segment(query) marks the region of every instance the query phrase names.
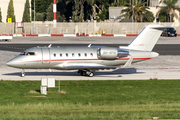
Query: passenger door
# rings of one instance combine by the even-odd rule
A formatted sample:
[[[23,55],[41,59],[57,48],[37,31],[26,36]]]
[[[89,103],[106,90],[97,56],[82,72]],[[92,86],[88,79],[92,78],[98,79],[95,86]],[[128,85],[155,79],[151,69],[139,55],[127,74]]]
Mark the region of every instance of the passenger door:
[[[50,52],[49,48],[42,48],[42,64],[50,64]]]

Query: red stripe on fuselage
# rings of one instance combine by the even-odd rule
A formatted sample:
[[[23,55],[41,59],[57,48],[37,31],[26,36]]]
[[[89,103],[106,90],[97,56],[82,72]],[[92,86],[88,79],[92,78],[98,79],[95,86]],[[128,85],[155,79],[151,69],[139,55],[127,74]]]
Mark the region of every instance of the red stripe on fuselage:
[[[88,61],[89,60],[89,61],[91,60],[94,61],[94,60],[111,60],[111,59],[54,59],[54,60],[43,60],[43,61]],[[147,60],[152,58],[133,58],[133,60]],[[114,59],[114,60],[129,60],[129,58],[117,58],[117,59]],[[26,61],[25,62],[42,62],[42,60]],[[113,60],[113,59],[112,59]]]

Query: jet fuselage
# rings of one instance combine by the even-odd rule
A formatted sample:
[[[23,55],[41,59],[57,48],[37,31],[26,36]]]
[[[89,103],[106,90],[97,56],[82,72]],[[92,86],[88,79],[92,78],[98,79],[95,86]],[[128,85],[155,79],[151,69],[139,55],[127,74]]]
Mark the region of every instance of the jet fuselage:
[[[88,69],[92,70],[99,69],[113,69],[117,67],[117,66],[124,65],[129,59],[129,55],[134,57],[132,63],[137,62],[144,60],[150,59],[154,57],[158,56],[158,53],[146,51],[141,51],[133,50],[129,51],[121,50],[118,48],[114,48],[104,47],[104,49],[107,49],[106,53],[111,55],[108,59],[108,55],[105,59],[101,58],[102,54],[100,55],[99,49],[101,48],[97,47],[34,47],[36,48],[32,48],[28,49],[16,57],[7,62],[6,64],[12,67],[14,67],[24,69],[52,69],[69,70],[80,69],[78,70],[84,69]],[[113,58],[111,57],[113,53],[115,49],[120,53],[119,57],[116,52],[115,54],[116,57]]]

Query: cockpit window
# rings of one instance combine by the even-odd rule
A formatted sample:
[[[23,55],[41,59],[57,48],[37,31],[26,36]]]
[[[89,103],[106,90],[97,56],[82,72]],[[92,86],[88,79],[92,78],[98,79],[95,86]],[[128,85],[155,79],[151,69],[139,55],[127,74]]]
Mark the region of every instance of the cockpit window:
[[[35,55],[35,52],[24,52],[22,53],[20,54],[22,55]]]

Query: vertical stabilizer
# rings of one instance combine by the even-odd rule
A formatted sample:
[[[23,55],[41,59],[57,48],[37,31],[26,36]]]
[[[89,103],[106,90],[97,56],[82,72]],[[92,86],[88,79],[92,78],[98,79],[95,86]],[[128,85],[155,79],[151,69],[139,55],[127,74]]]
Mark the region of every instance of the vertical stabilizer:
[[[149,25],[145,27],[137,37],[128,45],[128,49],[139,50],[148,51],[152,51],[153,48],[157,42],[159,38],[162,33],[163,29],[167,27],[165,27],[157,24],[149,24]]]

